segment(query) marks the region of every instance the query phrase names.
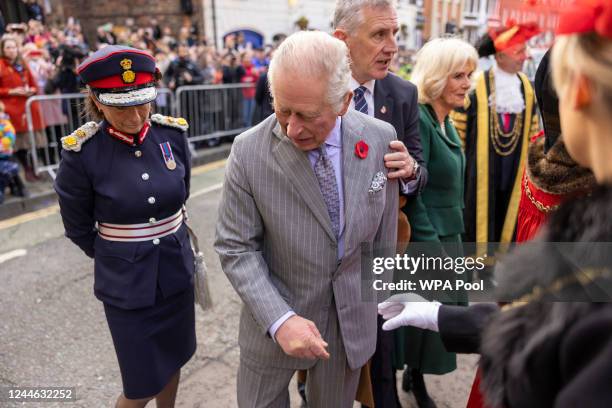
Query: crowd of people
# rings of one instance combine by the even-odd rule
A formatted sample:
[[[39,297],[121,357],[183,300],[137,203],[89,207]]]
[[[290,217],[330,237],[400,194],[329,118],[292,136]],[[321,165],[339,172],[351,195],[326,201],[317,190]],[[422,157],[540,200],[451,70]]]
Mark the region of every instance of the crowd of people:
[[[27,23],[9,24],[0,28],[0,35],[9,35],[17,40],[24,59],[28,64],[32,55],[26,55],[27,51],[41,51],[34,57],[43,59],[35,63],[44,67],[38,75],[42,76],[41,81],[46,81],[50,74],[49,70],[81,61],[87,55],[107,45],[124,45],[149,51],[156,59],[160,70],[164,75],[174,62],[175,67],[163,81],[172,88],[189,84],[215,84],[240,82],[251,66],[258,72],[263,72],[267,68],[275,43],[261,48],[253,48],[251,44],[246,42],[243,33],[228,34],[224,39],[223,47],[218,49],[199,36],[196,26],[189,22],[174,33],[170,26],[161,26],[154,17],[146,25],[136,25],[133,19],[129,18],[122,24],[107,23],[98,27],[94,43],[89,42],[85,37],[80,23],[72,17],[64,24],[45,24],[39,19],[30,19]],[[198,74],[193,76],[192,69],[197,68]],[[183,59],[181,66],[178,59]],[[28,48],[21,48],[29,44]]]
[[[0,50],[0,99],[6,106],[4,113],[16,131],[16,137],[10,153],[20,163],[27,182],[40,181],[40,175],[35,174],[29,154],[32,150],[25,113],[27,97],[34,95],[80,93],[84,85],[76,71],[78,64],[90,54],[106,46],[119,44],[149,51],[154,56],[163,79],[160,85],[173,91],[180,86],[188,85],[244,83],[254,86],[240,90],[232,100],[239,114],[236,118],[234,127],[248,127],[269,115],[270,111],[264,79],[260,85],[260,91],[256,94],[255,87],[260,77],[265,74],[275,45],[271,44],[263,48],[255,48],[246,43],[241,33],[225,36],[223,48],[217,49],[205,40],[200,40],[195,26],[188,23],[175,32],[168,26],[161,26],[154,18],[145,26],[138,26],[129,17],[123,25],[108,23],[98,27],[94,43],[90,42],[84,36],[81,24],[71,17],[62,25],[45,24],[43,10],[36,8],[27,23],[2,25],[0,31],[2,38]],[[73,101],[47,101],[32,104],[33,127],[39,160],[54,160],[42,151],[49,143],[58,141],[66,131],[74,130],[83,120],[79,117],[83,108]],[[28,191],[20,180],[21,189],[11,188],[13,195],[25,196]],[[0,188],[0,202],[2,201],[4,188]],[[5,187],[12,185],[7,181]]]
[[[90,54],[108,45],[123,45],[146,50],[154,56],[163,79],[160,85],[174,91],[180,86],[208,84],[253,84],[253,86],[230,92],[228,101],[233,107],[228,126],[232,128],[247,128],[269,116],[272,112],[266,72],[275,49],[283,38],[261,48],[253,48],[240,32],[227,35],[222,48],[218,49],[199,34],[196,26],[187,19],[184,26],[175,32],[168,26],[160,25],[154,17],[146,24],[138,25],[130,17],[121,24],[106,23],[97,27],[95,39],[92,43],[85,37],[80,22],[71,17],[63,24],[48,23],[43,9],[36,0],[27,3],[28,23],[0,24],[0,35],[3,40],[0,52],[0,65],[5,66],[0,72],[0,98],[7,106],[5,114],[16,130],[15,142],[10,153],[4,154],[18,160],[22,170],[16,175],[20,188],[11,188],[12,196],[28,196],[28,191],[19,174],[24,175],[27,183],[39,181],[44,177],[34,172],[32,153],[44,164],[57,163],[58,158],[45,149],[51,144],[56,144],[62,136],[78,127],[82,122],[82,106],[75,100],[37,102],[31,105],[36,153],[32,147],[25,114],[25,107],[28,96],[80,93],[84,85],[76,73],[76,66]],[[404,79],[409,79],[413,52],[401,49],[390,68]],[[214,112],[200,119],[204,123],[197,130],[227,130],[211,128],[211,124],[219,121]],[[196,145],[213,146],[220,142],[220,138],[210,138]],[[5,181],[5,187],[0,189],[0,204],[4,199],[5,188],[15,184]],[[211,99],[208,105],[220,102]]]

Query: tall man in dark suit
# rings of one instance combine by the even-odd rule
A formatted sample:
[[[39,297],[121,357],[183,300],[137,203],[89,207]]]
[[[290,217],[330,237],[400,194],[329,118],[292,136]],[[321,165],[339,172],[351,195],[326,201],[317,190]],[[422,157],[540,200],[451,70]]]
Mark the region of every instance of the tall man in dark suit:
[[[398,49],[396,38],[399,24],[396,11],[391,0],[337,0],[334,16],[334,36],[347,43],[352,61],[352,75],[351,86],[355,95],[350,107],[393,125],[397,133],[398,141],[392,143],[390,147],[395,152],[385,155],[386,167],[397,169],[397,173],[390,172],[389,177],[395,176],[400,179],[401,194],[412,196],[418,194],[427,182],[427,171],[424,165],[418,126],[417,90],[414,85],[389,72],[389,67]],[[380,407],[399,407],[395,382],[395,371],[392,366],[393,334],[381,331],[382,320],[379,320],[379,327],[377,339],[377,349],[371,363],[371,373],[375,406]]]
[[[399,30],[397,14],[390,0],[337,0],[334,18],[334,36],[347,43],[352,61],[352,84],[355,95],[351,104],[352,108],[389,123],[395,127],[400,142],[393,143],[392,148],[395,152],[389,155],[388,167],[393,167],[401,171],[400,177],[407,184],[403,190],[410,194],[418,193],[427,181],[427,172],[423,165],[422,152],[418,127],[417,89],[414,85],[389,72],[391,62],[398,49],[395,36]]]

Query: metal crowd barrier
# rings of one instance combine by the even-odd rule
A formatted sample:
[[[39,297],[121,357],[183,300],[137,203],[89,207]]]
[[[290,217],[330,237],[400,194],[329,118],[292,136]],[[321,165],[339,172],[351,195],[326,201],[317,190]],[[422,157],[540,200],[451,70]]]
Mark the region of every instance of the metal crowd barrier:
[[[51,177],[55,179],[55,173],[59,165],[61,145],[60,138],[69,134],[91,119],[85,115],[84,108],[85,94],[76,93],[71,94],[36,95],[29,97],[26,103],[26,116],[31,146],[30,154],[34,170],[37,175],[44,172],[49,173]],[[160,88],[152,111],[166,115],[170,115],[175,112],[174,95],[168,88]],[[41,142],[41,136],[37,137],[34,126],[33,107],[37,104],[44,127],[38,131],[43,133],[44,146],[36,143]]]
[[[155,113],[159,113],[165,115],[173,115],[175,108],[175,100],[173,92],[167,88],[158,88],[158,94],[151,112]]]
[[[175,95],[176,105],[175,115],[185,118],[189,124],[188,136],[191,142],[201,142],[209,145],[216,144],[223,137],[236,135],[250,128],[255,103],[254,98],[245,101],[244,95],[250,93],[254,95],[254,84],[224,84],[222,85],[193,85],[177,87]],[[245,108],[251,103],[250,117],[245,117]]]

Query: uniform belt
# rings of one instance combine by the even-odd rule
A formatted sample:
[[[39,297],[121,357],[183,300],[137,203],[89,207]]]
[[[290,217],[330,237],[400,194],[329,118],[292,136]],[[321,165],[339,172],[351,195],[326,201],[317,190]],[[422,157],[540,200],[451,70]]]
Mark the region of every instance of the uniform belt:
[[[98,233],[101,238],[112,241],[131,242],[135,242],[148,241],[166,236],[176,232],[182,224],[184,219],[183,209],[181,209],[174,214],[164,219],[153,222],[137,224],[120,224],[98,223]]]

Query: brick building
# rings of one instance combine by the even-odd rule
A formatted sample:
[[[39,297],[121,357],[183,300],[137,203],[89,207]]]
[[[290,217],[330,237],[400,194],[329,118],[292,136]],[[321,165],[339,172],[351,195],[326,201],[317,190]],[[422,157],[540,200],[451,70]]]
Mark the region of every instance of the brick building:
[[[161,27],[170,26],[174,33],[178,33],[179,27],[195,23],[199,33],[203,33],[203,13],[201,0],[72,0],[50,0],[51,8],[51,13],[48,17],[48,21],[65,21],[72,16],[80,22],[86,36],[91,43],[95,37],[97,27],[109,22],[115,24],[124,25],[127,18],[133,18],[136,26],[146,25],[152,18],[156,18]]]
[[[423,18],[423,25],[422,36],[425,41],[431,39],[438,37],[446,33],[455,33],[461,26],[462,9],[464,0],[421,0],[421,7]]]
[[[38,0],[40,4],[45,3],[51,11],[47,18],[48,23],[59,22],[66,22],[69,17],[73,17],[80,22],[85,35],[90,43],[95,43],[96,27],[110,22],[116,25],[125,25],[126,19],[132,18],[136,26],[145,26],[154,17],[161,27],[170,26],[176,35],[181,26],[195,23],[201,38],[206,37],[210,44],[216,42],[217,46],[222,46],[224,37],[232,33],[243,33],[247,40],[254,39],[253,43],[270,44],[276,36],[286,36],[298,30],[296,23],[301,20],[306,22],[308,28],[330,32],[335,0],[269,0],[264,3],[260,0]],[[421,31],[416,29],[417,19],[417,2],[423,0],[399,0],[397,9],[401,27],[399,39],[401,45],[407,48],[416,48],[420,45]],[[457,2],[462,0],[435,0],[439,2]],[[18,4],[23,0],[2,0]]]

